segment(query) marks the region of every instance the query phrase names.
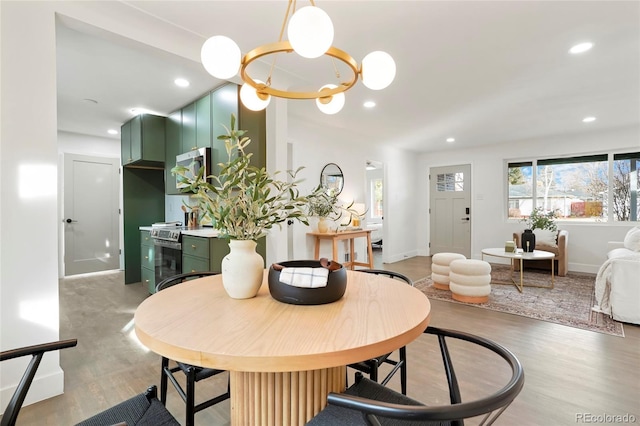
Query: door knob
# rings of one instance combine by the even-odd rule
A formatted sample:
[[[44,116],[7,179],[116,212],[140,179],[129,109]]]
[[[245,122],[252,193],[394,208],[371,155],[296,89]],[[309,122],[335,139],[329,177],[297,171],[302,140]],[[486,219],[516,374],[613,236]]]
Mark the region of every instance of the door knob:
[[[463,220],[469,221],[471,219],[467,217],[464,218],[460,218]]]
[[[75,220],[73,220],[70,218],[65,219],[67,220],[63,220],[64,222],[69,223],[77,223],[77,221]]]
[[[292,219],[288,219],[287,221],[287,225],[293,225],[294,221]]]

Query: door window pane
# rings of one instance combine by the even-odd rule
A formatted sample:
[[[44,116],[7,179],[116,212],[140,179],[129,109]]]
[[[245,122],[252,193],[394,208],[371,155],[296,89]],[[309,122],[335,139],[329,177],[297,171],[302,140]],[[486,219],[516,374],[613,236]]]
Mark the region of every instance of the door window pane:
[[[464,173],[460,172],[456,172],[454,173],[446,173],[437,175],[437,185],[436,187],[438,192],[464,191]]]

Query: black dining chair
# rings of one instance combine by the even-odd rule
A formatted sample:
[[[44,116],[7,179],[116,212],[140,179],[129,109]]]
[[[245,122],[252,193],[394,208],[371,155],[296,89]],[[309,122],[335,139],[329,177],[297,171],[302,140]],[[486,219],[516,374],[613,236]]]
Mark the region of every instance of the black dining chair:
[[[381,382],[383,386],[387,384],[399,369],[400,370],[401,384],[401,392],[406,395],[407,391],[407,370],[406,347],[402,346],[399,350],[399,355],[398,359],[393,359],[389,357],[393,354],[391,352],[372,359],[348,365],[348,367],[352,368],[369,375],[369,379],[376,382],[378,381],[379,371],[380,366],[385,363],[393,366],[391,370]],[[412,286],[413,286],[413,281],[403,274],[391,271],[375,269],[359,269],[358,272],[380,275],[403,281]]]
[[[157,399],[157,390],[156,386],[151,386],[147,391],[131,398],[92,417],[75,426],[106,426],[110,425],[141,426],[180,426],[179,422],[166,409]],[[23,403],[35,376],[36,372],[45,353],[77,346],[77,339],[65,340],[29,346],[0,352],[0,362],[16,358],[28,356],[32,357],[2,416],[0,426],[14,426],[16,422]]]
[[[230,398],[230,393],[229,380],[227,383],[227,391],[224,393],[195,405],[195,384],[200,381],[220,374],[226,371],[196,366],[179,362],[175,362],[176,366],[172,367],[169,366],[170,359],[162,356],[161,365],[160,400],[164,404],[166,404],[168,381],[172,383],[177,392],[186,404],[186,425],[190,426],[194,425],[195,419],[195,413],[212,406],[218,403]],[[156,285],[156,293],[165,289],[189,280],[219,274],[216,272],[202,271],[200,272],[192,272],[179,274],[165,279]],[[180,384],[174,374],[181,371],[186,377],[185,390]]]
[[[448,385],[450,405],[427,406],[420,402],[363,377],[361,373],[357,373],[356,383],[343,393],[329,393],[327,400],[327,406],[308,422],[307,426],[319,426],[343,424],[352,426],[361,425],[374,426],[389,425],[444,425],[463,426],[465,419],[478,418],[480,425],[491,425],[498,418],[517,396],[524,386],[524,371],[520,362],[512,352],[491,340],[463,332],[432,327],[428,327],[424,333],[437,336]],[[509,365],[511,373],[507,383],[498,390],[478,399],[467,401],[462,400],[460,386],[455,372],[451,355],[447,343],[448,338],[469,342],[474,345],[474,365],[481,369],[480,359],[490,361],[492,371],[495,367],[495,356],[484,358],[481,354],[496,354]],[[486,388],[491,385],[484,379],[479,379],[478,387]],[[456,345],[456,351],[462,346]]]

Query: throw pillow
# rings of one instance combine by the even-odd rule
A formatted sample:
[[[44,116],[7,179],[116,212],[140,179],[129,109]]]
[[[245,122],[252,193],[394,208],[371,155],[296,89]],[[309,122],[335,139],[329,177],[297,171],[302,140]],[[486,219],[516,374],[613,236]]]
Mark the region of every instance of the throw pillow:
[[[624,247],[628,249],[636,252],[640,251],[640,227],[634,227],[628,231],[625,237],[624,242]]]
[[[535,235],[536,241],[536,247],[539,244],[543,244],[552,247],[557,248],[556,236],[557,238],[557,231],[553,231],[545,229],[534,229],[533,231]]]

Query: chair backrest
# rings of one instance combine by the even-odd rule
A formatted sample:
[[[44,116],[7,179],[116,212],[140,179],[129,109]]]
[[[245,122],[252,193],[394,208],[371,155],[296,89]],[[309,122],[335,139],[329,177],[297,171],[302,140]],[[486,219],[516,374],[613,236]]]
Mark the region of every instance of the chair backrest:
[[[43,356],[47,352],[73,347],[77,345],[77,339],[70,339],[68,340],[60,341],[30,346],[1,352],[0,355],[0,362],[20,357],[31,355],[32,358],[15,391],[2,416],[1,426],[14,426],[20,410]]]
[[[175,285],[186,281],[189,279],[200,278],[219,274],[218,272],[204,271],[197,272],[191,272],[179,274],[169,277],[156,284],[156,292],[160,291]]]
[[[524,371],[521,364],[512,352],[500,345],[488,339],[462,332],[432,327],[428,327],[424,333],[437,336],[444,365],[448,384],[451,404],[438,406],[399,405],[380,400],[368,399],[352,395],[329,393],[327,403],[360,411],[371,425],[380,424],[376,416],[401,420],[444,422],[449,422],[453,425],[463,425],[463,419],[484,416],[482,424],[490,425],[507,408],[520,392],[524,385]],[[511,370],[511,376],[506,385],[489,396],[471,401],[462,401],[458,383],[446,339],[456,339],[466,341],[485,348],[501,357],[509,366]]]
[[[366,273],[387,276],[387,277],[401,280],[412,286],[414,285],[412,280],[406,276],[400,273],[386,270],[374,269],[358,269],[357,272],[361,272]]]

